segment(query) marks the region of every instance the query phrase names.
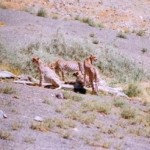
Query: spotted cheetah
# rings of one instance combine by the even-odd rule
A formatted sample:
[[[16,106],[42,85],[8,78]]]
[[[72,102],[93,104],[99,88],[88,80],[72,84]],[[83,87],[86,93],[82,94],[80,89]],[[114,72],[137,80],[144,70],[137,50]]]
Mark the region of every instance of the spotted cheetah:
[[[55,89],[61,89],[62,86],[61,86],[63,82],[59,79],[59,77],[55,72],[54,70],[50,69],[48,65],[47,66],[44,62],[43,63],[41,59],[37,57],[33,57],[32,60],[33,63],[36,64],[36,65],[38,68],[40,75],[40,79],[39,86],[42,86],[45,79],[45,82],[50,83],[55,87],[57,88]]]
[[[89,78],[89,81],[91,85],[92,89],[92,94],[97,94],[98,90],[98,84],[99,80],[98,77],[99,79],[98,75],[98,71],[97,69],[93,64],[92,66],[93,61],[96,61],[97,59],[97,57],[93,55],[90,55],[89,57],[84,60],[84,84],[86,87],[86,76],[90,77]]]
[[[68,72],[68,73],[72,72],[81,71],[82,75],[84,73],[84,69],[83,62],[71,61],[67,61],[63,59],[60,59],[56,61],[56,62],[49,65],[51,67],[49,68],[55,69],[55,71],[58,75],[62,77],[63,82],[65,80],[64,73],[64,72]],[[61,75],[60,74],[61,72]]]

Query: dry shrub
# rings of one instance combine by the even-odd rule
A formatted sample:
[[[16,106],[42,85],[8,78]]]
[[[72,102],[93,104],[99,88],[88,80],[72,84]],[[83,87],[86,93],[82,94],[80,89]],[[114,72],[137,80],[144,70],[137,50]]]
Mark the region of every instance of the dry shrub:
[[[130,97],[134,97],[139,96],[140,93],[141,95],[141,90],[139,88],[137,84],[133,83],[131,84],[129,84],[127,90],[126,88],[125,93]]]

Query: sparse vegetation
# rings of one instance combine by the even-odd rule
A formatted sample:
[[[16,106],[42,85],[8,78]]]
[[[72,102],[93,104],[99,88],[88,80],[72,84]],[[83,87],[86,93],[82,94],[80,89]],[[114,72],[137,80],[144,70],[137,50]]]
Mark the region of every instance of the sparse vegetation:
[[[95,119],[96,119],[96,115],[94,113],[90,114],[92,113],[88,114],[85,114],[79,111],[75,112],[71,111],[72,112],[68,112],[67,117],[71,119],[76,120],[82,123],[83,124],[89,125],[94,123]]]
[[[7,140],[12,140],[12,136],[11,133],[3,130],[0,130],[0,139]]]
[[[136,142],[138,141],[138,148],[145,149],[150,145],[149,139],[150,137],[150,107],[149,98],[150,92],[149,81],[147,82],[149,70],[148,66],[149,48],[148,44],[149,34],[149,28],[146,37],[141,37],[146,33],[139,33],[138,37],[132,34],[126,34],[133,28],[137,29],[136,23],[137,19],[133,25],[130,21],[126,24],[131,27],[125,28],[127,19],[131,17],[134,20],[133,16],[124,15],[122,11],[123,18],[119,17],[126,22],[124,23],[114,23],[112,27],[114,31],[109,29],[109,17],[115,17],[116,22],[118,13],[115,9],[103,9],[97,14],[98,9],[93,9],[93,7],[80,4],[77,5],[78,7],[83,6],[82,11],[86,10],[85,17],[79,17],[76,19],[86,24],[76,22],[72,24],[73,20],[71,20],[74,15],[76,6],[71,2],[57,4],[56,8],[54,3],[43,1],[40,5],[35,2],[30,6],[34,14],[45,17],[46,9],[42,8],[44,12],[37,11],[41,4],[43,7],[52,8],[49,12],[55,13],[48,15],[55,20],[62,16],[66,18],[67,22],[61,19],[56,21],[35,16],[23,12],[23,14],[16,12],[17,20],[9,18],[12,15],[9,9],[9,16],[4,19],[6,24],[0,24],[2,31],[2,36],[0,36],[0,69],[10,71],[17,75],[24,74],[29,74],[38,79],[37,71],[33,65],[31,59],[34,56],[38,56],[44,61],[48,63],[60,59],[83,61],[88,56],[92,54],[96,55],[98,59],[94,64],[100,70],[100,77],[106,79],[107,85],[112,87],[121,86],[125,91],[127,95],[135,98],[124,98],[99,91],[98,96],[87,93],[84,95],[75,93],[70,90],[63,90],[55,91],[37,87],[21,85],[10,83],[11,79],[7,84],[8,79],[1,79],[0,90],[0,127],[0,143],[2,142],[1,149],[13,148],[13,147],[25,149],[51,148],[58,149],[118,149],[137,148]],[[106,24],[107,29],[100,31],[98,27],[102,28],[104,26],[95,22],[95,20],[90,18],[88,11],[93,11],[92,15],[96,13],[96,20],[103,20]],[[147,29],[147,21],[143,19],[140,15],[141,20],[138,25],[143,24]],[[121,29],[126,32],[121,32],[116,35],[116,29],[121,24]],[[0,10],[3,14],[2,19],[6,16],[8,10]],[[65,98],[61,99],[56,99],[60,92]],[[13,29],[14,40],[9,40],[13,35],[8,33]],[[34,120],[37,115],[41,116],[40,122]],[[23,33],[27,35],[15,43]],[[107,2],[103,5],[100,1],[99,4],[92,4],[102,6],[107,5]],[[135,54],[127,53],[133,48]],[[14,141],[3,141],[6,140],[11,140],[13,135]],[[69,79],[74,79],[75,77],[68,76]],[[57,27],[51,30],[52,25]],[[57,7],[60,12],[57,14]],[[23,1],[21,5],[26,4]],[[6,4],[11,1],[7,0]],[[90,25],[97,28],[89,27]],[[9,4],[5,6],[11,7]],[[8,44],[5,48],[4,44]],[[115,21],[112,18],[111,22]],[[35,43],[28,43],[34,41]],[[143,80],[145,82],[139,83]],[[145,15],[144,19],[147,19]],[[105,20],[106,15],[107,21]]]
[[[52,19],[59,19],[59,18],[58,14],[51,14]]]
[[[2,27],[6,25],[5,22],[0,21],[0,27]]]
[[[79,20],[81,22],[88,24],[90,26],[95,27],[104,28],[104,25],[102,24],[97,23],[92,20],[92,19],[87,17],[83,17],[83,18],[79,16],[77,16],[76,15],[75,20]]]
[[[140,30],[135,34],[139,36],[144,36],[145,34],[145,30]]]
[[[42,122],[32,122],[31,126],[30,128],[34,130],[38,130],[44,132],[44,131],[48,131],[53,128],[56,127],[64,129],[72,128],[76,126],[75,125],[74,121],[72,121],[68,119],[53,118],[49,118],[47,119],[46,119]]]
[[[39,9],[39,11],[37,12],[37,16],[43,17],[47,17],[47,13],[45,9],[43,8]]]
[[[13,122],[11,126],[12,130],[18,130],[22,128],[22,124],[19,122]]]
[[[7,86],[5,87],[1,89],[0,88],[0,93],[9,94],[15,94],[16,92],[14,88],[12,87]]]
[[[48,131],[53,127],[53,120],[51,119],[47,119],[49,120],[45,120],[44,122],[32,122],[31,126],[30,127],[31,129],[41,131],[43,132]]]
[[[125,104],[125,101],[121,98],[117,98],[115,99],[114,100],[114,106],[122,108]]]
[[[141,51],[143,54],[147,52],[148,51],[147,48],[143,48]]]
[[[117,35],[117,37],[124,39],[127,39],[127,37],[123,32],[119,32]]]
[[[127,107],[124,107],[121,113],[122,118],[127,119],[135,118],[136,112],[137,111],[129,106],[125,106]]]
[[[7,6],[2,2],[0,2],[0,8],[5,9],[7,9]]]
[[[88,36],[93,37],[95,37],[95,35],[96,34],[92,33]]]
[[[47,98],[45,98],[42,103],[44,103],[48,105],[52,105],[52,102]]]
[[[96,39],[94,39],[93,42],[93,44],[99,44],[99,41]]]
[[[75,126],[75,125],[74,121],[72,121],[68,119],[63,119],[55,118],[54,123],[56,127],[63,128],[63,129],[74,128]]]
[[[63,138],[66,139],[71,139],[71,133],[68,131],[63,131],[60,133]]]
[[[139,96],[140,93],[141,95],[141,90],[139,88],[137,84],[131,83],[133,84],[129,84],[127,90],[126,88],[125,93],[130,97],[134,97]]]
[[[65,99],[69,99],[75,101],[82,101],[83,99],[83,97],[79,94],[67,91],[64,91],[63,94]]]
[[[109,113],[111,110],[111,104],[107,103],[94,101],[89,101],[91,102],[85,102],[81,104],[81,109],[83,112],[94,111],[101,113],[108,114],[109,114]]]
[[[33,144],[34,143],[36,139],[31,137],[32,136],[27,136],[25,137],[24,138],[24,142],[26,143]]]
[[[82,60],[92,53],[97,55],[98,59],[97,63],[96,63],[98,68],[99,68],[104,75],[114,77],[117,81],[118,82],[128,82],[139,81],[147,77],[143,70],[136,66],[134,62],[131,61],[119,54],[117,48],[110,46],[101,44],[101,50],[92,47],[96,44],[94,44],[85,40],[78,42],[74,40],[70,41],[70,44],[68,43],[63,34],[61,34],[59,30],[57,34],[52,37],[54,37],[48,45],[44,45],[40,43],[31,44],[29,45],[25,48],[21,50],[21,53],[17,53],[17,55],[11,54],[7,54],[5,49],[2,44],[1,47],[2,45],[1,52],[1,58],[3,64],[5,64],[5,62],[9,63],[16,68],[17,68],[23,72],[28,73],[28,72],[34,76],[38,76],[34,67],[31,61],[32,56],[40,56],[40,58],[48,62],[51,61],[56,60],[56,59],[61,57],[67,60],[73,59],[74,60]],[[21,60],[22,64],[19,63]]]
[[[79,118],[77,120],[84,124],[88,125],[93,124],[96,118],[96,115],[94,114],[83,114],[77,117]]]

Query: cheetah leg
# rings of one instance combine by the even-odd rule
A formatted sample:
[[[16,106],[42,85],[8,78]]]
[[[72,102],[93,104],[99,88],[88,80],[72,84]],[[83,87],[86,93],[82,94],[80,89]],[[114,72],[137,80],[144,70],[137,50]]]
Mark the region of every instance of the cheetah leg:
[[[44,74],[42,72],[40,75],[40,79],[39,86],[42,86],[44,81]]]
[[[64,72],[62,70],[62,80],[65,81]]]
[[[84,86],[86,86],[86,72],[84,72]]]

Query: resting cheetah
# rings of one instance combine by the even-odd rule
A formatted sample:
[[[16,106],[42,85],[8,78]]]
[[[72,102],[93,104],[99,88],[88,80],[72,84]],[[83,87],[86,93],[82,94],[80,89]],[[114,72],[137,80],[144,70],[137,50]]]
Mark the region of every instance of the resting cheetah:
[[[62,81],[60,80],[58,75],[56,74],[54,70],[50,69],[48,65],[44,64],[41,59],[37,57],[33,57],[32,60],[32,62],[36,64],[38,68],[40,75],[40,79],[39,86],[42,86],[43,84],[44,79],[46,83],[47,82],[50,83],[55,87],[57,88],[55,89],[59,89],[63,86],[60,85],[62,85]]]

